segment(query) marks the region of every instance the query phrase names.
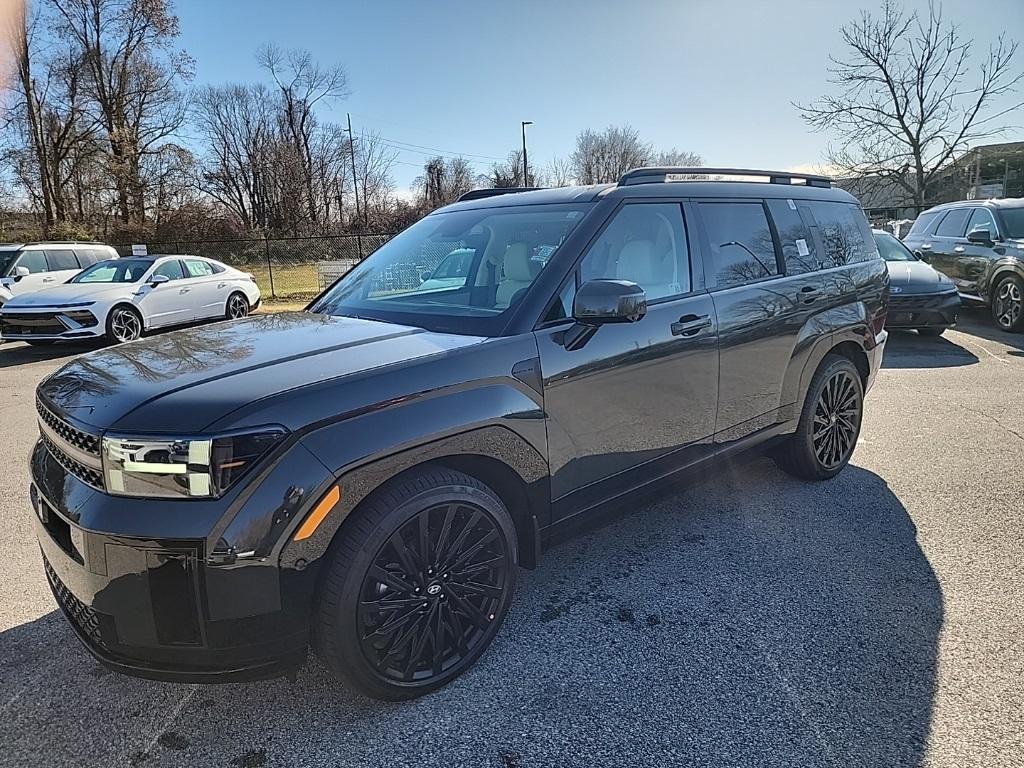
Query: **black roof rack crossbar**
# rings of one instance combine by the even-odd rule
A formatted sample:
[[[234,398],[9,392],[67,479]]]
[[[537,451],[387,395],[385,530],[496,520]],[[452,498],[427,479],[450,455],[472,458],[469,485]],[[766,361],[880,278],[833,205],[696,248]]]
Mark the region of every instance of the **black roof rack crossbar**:
[[[510,187],[508,188],[487,188],[470,190],[459,197],[457,202],[481,199],[507,194],[538,190],[542,187]]]
[[[804,181],[807,186],[831,188],[832,180],[826,176],[787,171],[776,171],[752,169],[694,167],[645,167],[633,169],[625,173],[618,182],[619,186],[624,186],[648,183],[665,182],[669,176],[677,175],[722,176],[745,176],[768,177],[770,183],[783,184],[792,184],[794,179]]]

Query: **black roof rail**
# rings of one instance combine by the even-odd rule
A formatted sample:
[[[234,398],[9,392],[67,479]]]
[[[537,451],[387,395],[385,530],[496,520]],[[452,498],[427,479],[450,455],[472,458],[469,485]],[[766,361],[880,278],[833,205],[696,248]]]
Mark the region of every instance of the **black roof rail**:
[[[485,188],[471,190],[458,197],[457,202],[481,199],[507,194],[531,191],[542,189],[542,187],[511,187],[507,188]]]
[[[48,241],[32,241],[24,243],[25,246],[56,245],[103,245],[105,244],[98,241],[65,240],[50,240]]]
[[[787,171],[776,171],[753,169],[690,167],[643,167],[633,169],[625,173],[618,182],[618,186],[624,186],[649,183],[666,182],[668,176],[676,175],[725,176],[745,176],[768,177],[770,183],[781,184],[792,184],[794,180],[802,180],[808,186],[831,188],[832,180],[826,176]]]

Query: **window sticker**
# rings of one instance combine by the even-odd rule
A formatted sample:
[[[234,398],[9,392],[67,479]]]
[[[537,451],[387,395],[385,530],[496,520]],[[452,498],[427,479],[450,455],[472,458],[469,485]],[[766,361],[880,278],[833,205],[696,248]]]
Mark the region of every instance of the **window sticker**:
[[[794,200],[788,198],[787,203],[790,209],[796,211],[797,209]]]
[[[796,239],[795,242],[799,256],[804,257],[809,256],[809,249],[805,239]]]

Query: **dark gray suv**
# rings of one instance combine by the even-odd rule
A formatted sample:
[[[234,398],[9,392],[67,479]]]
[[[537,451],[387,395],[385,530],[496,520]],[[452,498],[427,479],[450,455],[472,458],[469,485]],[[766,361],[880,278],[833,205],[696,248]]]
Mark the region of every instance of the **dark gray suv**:
[[[920,214],[903,242],[916,255],[953,280],[964,302],[988,306],[998,327],[1005,331],[1024,332],[1024,199],[964,201],[937,206]]]
[[[829,479],[846,466],[858,440],[865,394],[881,364],[888,276],[857,201],[821,177],[710,169],[638,169],[611,185],[502,194],[481,192],[429,215],[386,244],[301,312],[255,317],[177,332],[87,354],[40,383],[37,402],[41,436],[32,456],[31,496],[47,575],[58,602],[87,648],[112,670],[158,679],[198,682],[267,677],[295,670],[312,646],[332,672],[369,696],[403,700],[436,689],[466,670],[485,651],[508,612],[518,566],[533,567],[551,537],[740,450],[769,445],[786,471],[809,480]],[[440,281],[433,271],[457,250],[467,267]],[[708,180],[711,175],[751,177],[767,182]]]

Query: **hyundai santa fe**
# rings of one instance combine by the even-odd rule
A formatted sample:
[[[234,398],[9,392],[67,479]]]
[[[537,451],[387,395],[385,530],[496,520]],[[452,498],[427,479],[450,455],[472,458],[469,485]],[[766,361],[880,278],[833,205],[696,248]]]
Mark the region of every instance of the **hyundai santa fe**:
[[[647,168],[628,172],[617,184],[473,196],[428,215],[375,252],[300,312],[252,317],[145,339],[80,356],[41,382],[37,394],[40,439],[31,456],[31,497],[47,578],[60,606],[88,650],[114,671],[163,680],[201,682],[249,679],[292,673],[313,649],[332,673],[368,696],[394,700],[416,697],[445,684],[469,668],[488,647],[508,613],[518,567],[533,568],[548,541],[570,527],[724,457],[757,446],[770,450],[788,473],[810,480],[827,480],[846,467],[858,440],[865,394],[878,370],[886,338],[887,270],[856,200],[821,177],[759,171]],[[454,252],[469,264],[443,286],[428,276]]]

